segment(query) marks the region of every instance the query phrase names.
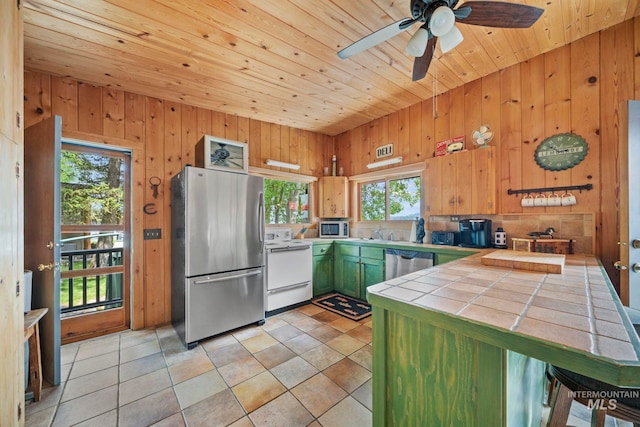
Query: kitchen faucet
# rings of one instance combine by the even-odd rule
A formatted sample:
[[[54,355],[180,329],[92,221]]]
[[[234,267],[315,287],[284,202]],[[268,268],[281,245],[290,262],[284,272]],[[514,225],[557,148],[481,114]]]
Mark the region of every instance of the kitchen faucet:
[[[378,228],[378,229],[373,232],[378,239],[383,240],[384,240],[383,235],[381,229],[381,227]]]

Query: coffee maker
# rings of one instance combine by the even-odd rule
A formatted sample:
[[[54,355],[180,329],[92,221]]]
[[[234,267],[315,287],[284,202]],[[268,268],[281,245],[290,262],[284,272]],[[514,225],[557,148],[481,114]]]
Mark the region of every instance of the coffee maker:
[[[483,219],[467,219],[459,221],[460,241],[462,243],[458,246],[472,248],[489,248],[492,244],[492,224],[491,220]]]

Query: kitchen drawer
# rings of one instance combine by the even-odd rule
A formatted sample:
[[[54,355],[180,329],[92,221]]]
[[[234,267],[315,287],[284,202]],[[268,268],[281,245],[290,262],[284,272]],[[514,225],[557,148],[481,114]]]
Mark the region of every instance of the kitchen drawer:
[[[385,255],[384,253],[384,249],[382,248],[368,247],[364,246],[360,248],[360,256],[366,258],[383,260]]]
[[[359,246],[346,244],[347,245],[339,244],[337,248],[339,255],[346,256],[352,256],[359,257],[360,255],[360,248]]]
[[[313,256],[327,255],[331,255],[333,252],[333,247],[331,243],[327,243],[329,244],[314,244],[312,249],[313,253]]]

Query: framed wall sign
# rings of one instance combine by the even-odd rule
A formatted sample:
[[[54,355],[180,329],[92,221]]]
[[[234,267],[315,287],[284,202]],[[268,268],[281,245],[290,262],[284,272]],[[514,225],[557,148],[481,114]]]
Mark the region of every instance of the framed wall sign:
[[[551,136],[540,143],[534,154],[536,163],[543,169],[553,171],[560,171],[572,168],[581,162],[587,156],[588,148],[586,141],[580,135],[569,133],[564,133]]]
[[[222,170],[237,173],[248,173],[248,147],[246,143],[239,142],[213,136],[205,135],[196,146],[195,161],[196,159],[196,166],[212,169]]]

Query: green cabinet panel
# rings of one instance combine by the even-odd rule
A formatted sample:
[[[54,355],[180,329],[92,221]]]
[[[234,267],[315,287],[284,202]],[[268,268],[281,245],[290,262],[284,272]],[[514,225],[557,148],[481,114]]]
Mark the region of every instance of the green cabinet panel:
[[[334,271],[333,248],[332,243],[323,243],[321,244],[314,244],[312,249],[313,251],[313,296],[315,297],[334,291]]]
[[[366,258],[382,260],[384,260],[385,254],[384,248],[376,247],[362,246],[360,249],[360,256]]]
[[[359,297],[363,300],[366,300],[366,287],[385,281],[385,265],[384,260],[360,257],[360,277],[361,289]]]
[[[335,275],[336,279],[335,284],[335,290],[346,295],[356,298],[360,298],[360,258],[357,256],[346,255],[337,257],[335,261]]]
[[[451,254],[437,253],[436,251],[435,256],[435,260],[434,265],[439,265],[459,259],[467,256],[470,255],[466,253],[456,254]]]

